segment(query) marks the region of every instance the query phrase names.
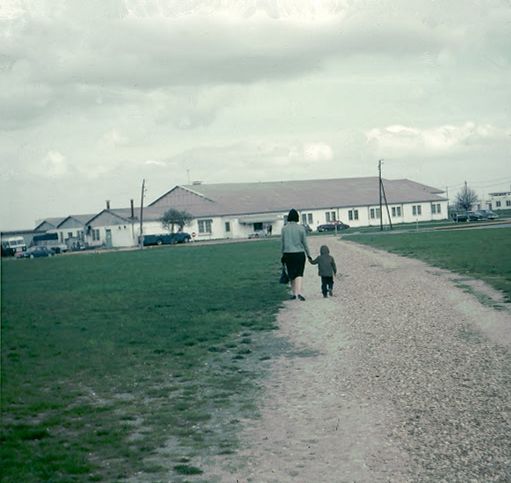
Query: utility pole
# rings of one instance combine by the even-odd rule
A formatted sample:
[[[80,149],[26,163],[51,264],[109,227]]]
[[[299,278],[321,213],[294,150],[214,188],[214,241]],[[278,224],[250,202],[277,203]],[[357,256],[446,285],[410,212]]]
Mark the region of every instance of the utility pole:
[[[141,191],[140,215],[140,233],[139,237],[140,249],[143,249],[144,244],[143,225],[143,208],[144,204],[145,186],[145,179],[143,179]]]
[[[383,231],[382,207],[382,186],[381,169],[381,165],[383,160],[379,160],[378,164],[379,174],[379,203],[380,223],[380,231]]]
[[[383,180],[381,180],[381,190],[382,190],[386,208],[387,213],[389,222],[390,230],[394,229],[393,228],[390,213],[388,204],[386,196],[385,188],[384,187]]]

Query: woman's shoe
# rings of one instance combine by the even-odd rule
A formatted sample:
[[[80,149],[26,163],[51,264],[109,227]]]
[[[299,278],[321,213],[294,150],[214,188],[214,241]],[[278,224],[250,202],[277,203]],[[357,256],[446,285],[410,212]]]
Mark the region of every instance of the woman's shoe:
[[[290,298],[290,300],[296,300],[297,296],[296,298],[296,295],[291,295]]]
[[[298,298],[299,300],[304,301],[305,301],[305,298],[300,294],[299,293]]]

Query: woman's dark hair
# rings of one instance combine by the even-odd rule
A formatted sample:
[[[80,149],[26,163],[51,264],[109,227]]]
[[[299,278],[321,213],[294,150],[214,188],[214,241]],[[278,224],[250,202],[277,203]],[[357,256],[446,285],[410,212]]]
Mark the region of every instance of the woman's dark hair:
[[[299,221],[299,217],[298,213],[295,209],[291,209],[289,212],[288,217],[288,222],[297,222]]]

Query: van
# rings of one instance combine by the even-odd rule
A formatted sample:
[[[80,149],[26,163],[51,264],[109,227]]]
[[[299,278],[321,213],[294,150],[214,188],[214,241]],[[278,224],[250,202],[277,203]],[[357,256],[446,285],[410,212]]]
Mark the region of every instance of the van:
[[[10,237],[2,240],[1,245],[1,256],[13,256],[18,253],[25,252],[27,248],[24,238],[21,235],[16,237]]]

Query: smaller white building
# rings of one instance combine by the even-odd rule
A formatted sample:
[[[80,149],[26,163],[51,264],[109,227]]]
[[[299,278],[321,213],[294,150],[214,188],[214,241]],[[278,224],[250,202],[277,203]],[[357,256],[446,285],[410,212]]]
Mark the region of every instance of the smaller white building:
[[[511,192],[497,192],[488,194],[489,197],[487,203],[488,209],[495,211],[505,209],[511,209]]]

